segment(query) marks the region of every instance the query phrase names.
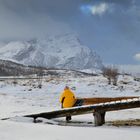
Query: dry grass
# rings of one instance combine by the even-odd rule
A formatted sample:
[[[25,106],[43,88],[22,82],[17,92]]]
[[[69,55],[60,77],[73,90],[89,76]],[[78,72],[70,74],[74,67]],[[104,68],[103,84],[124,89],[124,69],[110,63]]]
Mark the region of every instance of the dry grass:
[[[110,121],[106,123],[109,125],[111,125],[119,127],[120,126],[140,126],[140,119],[132,119],[128,120],[122,120]]]

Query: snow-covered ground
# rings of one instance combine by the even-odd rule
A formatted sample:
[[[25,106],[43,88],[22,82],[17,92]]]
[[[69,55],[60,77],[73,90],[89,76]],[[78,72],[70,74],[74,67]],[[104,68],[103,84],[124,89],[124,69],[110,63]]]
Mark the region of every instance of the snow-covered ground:
[[[37,123],[33,123],[31,118],[21,117],[24,115],[35,113],[45,112],[53,110],[60,109],[59,97],[65,85],[69,85],[77,97],[101,97],[132,96],[140,96],[140,82],[133,80],[133,77],[129,76],[120,76],[118,80],[118,86],[107,85],[107,79],[101,76],[82,77],[80,78],[68,77],[52,78],[47,77],[43,79],[42,85],[43,85],[41,89],[35,87],[40,83],[36,80],[32,80],[22,79],[16,80],[17,84],[13,84],[13,80],[0,81],[0,119],[7,118],[11,118],[8,120],[0,120],[0,139],[3,140],[47,140],[45,139],[52,140],[79,140],[77,139],[83,140],[87,139],[88,140],[92,139],[105,140],[115,140],[122,139],[133,140],[140,140],[140,127],[134,127],[136,126],[128,127],[121,127],[109,126],[106,124],[100,127],[94,127],[94,119],[92,114],[83,115],[79,116],[75,116],[72,118],[73,124],[65,124],[65,118],[54,119],[56,121],[61,122],[67,126],[52,125],[47,123],[47,120],[38,118],[44,122]],[[136,108],[138,109],[122,110],[124,111],[107,112],[106,117],[106,122],[114,120],[135,119],[140,119],[140,108]],[[77,123],[82,122],[84,123]]]

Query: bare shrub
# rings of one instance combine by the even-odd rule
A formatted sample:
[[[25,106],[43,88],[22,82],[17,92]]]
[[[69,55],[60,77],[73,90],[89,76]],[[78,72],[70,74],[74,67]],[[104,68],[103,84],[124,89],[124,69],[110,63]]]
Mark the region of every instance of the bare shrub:
[[[38,68],[37,77],[38,84],[38,88],[42,88],[42,84],[43,80],[44,72],[43,68],[39,67],[41,68]]]
[[[116,67],[112,66],[113,67],[104,67],[102,70],[104,78],[105,76],[108,80],[108,84],[111,84],[112,81],[112,84],[116,86],[117,85],[118,75],[119,75],[118,70]]]

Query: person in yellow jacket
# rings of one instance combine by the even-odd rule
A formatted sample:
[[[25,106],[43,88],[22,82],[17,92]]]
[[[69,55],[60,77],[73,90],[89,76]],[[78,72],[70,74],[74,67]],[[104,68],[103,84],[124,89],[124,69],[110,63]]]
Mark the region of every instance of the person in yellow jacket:
[[[64,89],[64,90],[60,97],[59,101],[60,101],[62,109],[63,108],[68,108],[73,107],[76,101],[75,95],[74,94],[67,85]]]
[[[61,95],[59,100],[61,104],[61,107],[64,108],[68,108],[73,107],[76,101],[75,95],[74,94],[67,85],[64,89],[63,93]],[[70,116],[66,116],[66,121],[67,121],[71,120],[71,116],[69,115]]]

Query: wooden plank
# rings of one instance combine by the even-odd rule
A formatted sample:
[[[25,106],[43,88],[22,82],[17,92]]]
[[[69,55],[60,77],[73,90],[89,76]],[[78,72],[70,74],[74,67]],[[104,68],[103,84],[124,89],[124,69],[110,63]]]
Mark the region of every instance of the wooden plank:
[[[137,108],[139,108],[140,106],[140,101],[131,101],[129,102],[118,102],[114,104],[105,104],[103,107],[99,106],[95,106],[97,107],[93,110],[98,111],[99,110],[107,112],[108,111],[114,111],[126,109]]]
[[[125,109],[137,108],[140,107],[140,100],[136,101],[124,102],[111,103],[105,104],[103,104],[88,105],[86,106],[76,107],[64,109],[54,111],[50,112],[41,113],[37,114],[25,115],[25,117],[31,117],[35,119],[39,117],[50,119],[53,118],[65,117],[68,116],[79,115],[91,113],[98,112],[102,112],[113,111]]]
[[[138,98],[137,96],[124,96],[122,97],[101,97],[87,98],[78,98],[76,99],[80,99],[84,101],[83,104],[84,105],[88,105],[102,103],[114,101],[118,101],[125,100],[129,99]]]

